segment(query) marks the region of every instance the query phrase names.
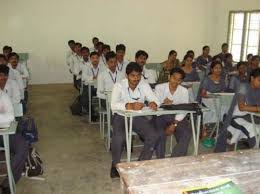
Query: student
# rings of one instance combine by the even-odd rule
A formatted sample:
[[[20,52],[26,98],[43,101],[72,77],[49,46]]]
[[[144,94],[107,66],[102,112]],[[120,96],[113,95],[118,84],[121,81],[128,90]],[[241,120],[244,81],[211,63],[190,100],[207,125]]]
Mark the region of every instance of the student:
[[[73,77],[74,87],[78,90],[80,89],[81,81],[81,73],[80,75],[82,59],[81,52],[81,47],[82,47],[81,43],[75,43],[74,52],[75,52],[72,56],[71,54],[69,65],[70,63],[70,70],[73,75]]]
[[[117,70],[121,72],[125,75],[126,68],[129,63],[129,61],[125,59],[125,56],[126,48],[124,44],[120,44],[116,45],[116,50],[117,66]]]
[[[69,40],[68,43],[69,48],[70,48],[68,52],[66,54],[66,62],[69,67],[70,65],[70,57],[73,55],[75,46],[75,41],[73,40]]]
[[[233,55],[231,53],[227,53],[225,56],[224,66],[223,69],[223,73],[226,74],[232,74],[233,70],[234,72],[233,61]]]
[[[202,70],[202,69],[206,69],[207,68],[207,64],[211,62],[212,61],[212,57],[209,55],[210,49],[210,47],[208,46],[203,46],[202,50],[202,54],[196,59],[196,63],[198,64],[198,68]]]
[[[8,55],[12,52],[12,48],[6,45],[7,46],[4,46],[2,50],[3,50],[3,56],[4,54],[7,59],[8,57]]]
[[[90,48],[90,53],[96,51],[97,53],[97,43],[99,42],[99,38],[95,37],[93,37],[92,41],[93,45],[94,46]]]
[[[239,62],[236,66],[238,73],[238,75],[233,75],[230,80],[229,87],[229,91],[233,92],[237,92],[240,87],[240,84],[243,83],[247,83],[248,81],[247,71],[247,67],[246,62],[241,62],[243,61]]]
[[[89,54],[90,56],[89,48],[85,47],[82,47],[81,50],[82,64],[84,66],[88,64],[89,64]],[[81,70],[82,72],[82,68],[81,66]]]
[[[0,54],[0,65],[7,65],[7,58],[4,56],[6,55]]]
[[[115,84],[112,92],[111,107],[113,113],[114,113],[112,121],[113,128],[112,143],[112,157],[111,178],[120,177],[116,169],[116,165],[120,162],[121,155],[126,141],[125,130],[125,121],[124,117],[113,112],[119,110],[141,110],[145,105],[145,101],[149,102],[148,106],[153,110],[156,110],[159,103],[158,102],[157,98],[147,83],[141,80],[142,73],[142,69],[140,65],[134,62],[128,64],[126,71],[126,75],[127,79],[124,79],[120,82]],[[138,160],[151,160],[155,147],[159,140],[159,136],[154,126],[152,121],[143,116],[133,117],[133,129],[144,141],[144,147]]]
[[[222,130],[220,132],[216,147],[215,152],[222,152],[226,151],[227,139],[227,129],[232,135],[232,139],[228,142],[231,144],[236,142],[242,138],[247,138],[250,149],[255,146],[256,142],[253,126],[250,116],[249,112],[260,113],[260,68],[256,68],[258,69],[253,70],[250,76],[250,82],[241,84],[239,91],[234,97],[231,108],[230,108],[228,116],[225,120]],[[256,125],[256,129],[260,127],[260,116],[254,116],[254,120]]]
[[[0,88],[3,92],[7,93],[7,94],[11,100],[13,105],[17,104],[21,102],[21,96],[20,92],[19,87],[16,82],[16,81],[9,79],[8,80],[9,71],[9,67],[4,65],[0,65]]]
[[[136,63],[138,63],[140,66],[142,70],[142,80],[143,80],[152,86],[156,84],[157,80],[157,76],[155,71],[151,69],[147,69],[145,66],[146,62],[148,58],[148,54],[144,51],[142,50],[138,50],[140,51],[137,51],[135,55],[135,59]]]
[[[180,62],[178,58],[177,60],[177,52],[175,50],[171,50],[168,55],[168,59],[165,61],[161,63],[162,67],[162,69],[159,74],[158,82],[161,83],[163,83],[168,82],[169,76],[171,69],[176,68],[174,67],[179,67]]]
[[[197,68],[198,65],[195,58],[195,54],[193,50],[188,50],[186,54],[187,55],[189,55],[192,59],[192,66],[193,68]]]
[[[221,75],[222,75],[222,64],[218,61],[213,61],[211,65],[211,70],[209,75],[202,82],[199,90],[198,101],[203,103],[211,110],[209,111],[204,113],[203,116],[203,124],[219,122],[215,119],[217,119],[217,114],[218,114],[214,104],[214,99],[210,98],[208,94],[211,93],[219,93],[227,91],[225,81]],[[229,107],[225,107],[218,104],[217,106],[221,106],[221,118],[223,118],[224,113],[227,112],[227,111]],[[204,133],[203,137],[205,135],[206,129],[204,125],[204,129],[202,132]]]
[[[192,132],[190,123],[189,123],[185,114],[179,114],[175,115],[167,115],[159,116],[155,119],[156,121],[157,130],[160,131],[161,136],[161,140],[156,151],[159,158],[165,158],[166,135],[174,134],[176,139],[177,143],[174,148],[172,153],[172,157],[176,157],[185,156],[187,153],[190,140],[192,136]],[[155,87],[155,91],[156,95],[160,102],[160,104],[164,104],[168,105],[172,104],[189,103],[189,95],[187,89],[180,85],[184,78],[185,74],[183,70],[179,68],[173,68],[170,73],[169,83],[160,84]]]
[[[90,62],[88,65],[82,66],[82,77],[83,87],[82,96],[83,102],[82,106],[87,110],[88,110],[88,101],[89,97],[88,90],[88,82],[93,81],[97,81],[98,77],[104,70],[103,66],[100,66],[99,60],[100,60],[99,54],[96,52],[92,52],[90,55]],[[94,96],[96,96],[96,93],[97,89],[96,88],[92,86],[91,89],[91,98]],[[93,119],[95,119],[94,112],[93,113]],[[92,110],[93,112],[93,109]]]
[[[111,49],[109,45],[105,44],[104,43],[103,48],[102,55],[100,57],[100,61],[104,64],[106,65],[104,66],[107,66],[106,61],[106,57],[105,57],[108,52],[110,52]]]
[[[219,56],[217,57],[221,58],[221,61],[225,62],[226,58],[226,54],[228,53],[228,47],[229,47],[227,43],[223,43],[221,47],[221,51],[222,49],[221,53],[220,53],[217,55],[215,56]]]
[[[260,60],[260,56],[256,55],[254,56],[253,56],[250,65],[249,63],[248,71],[248,75],[250,75],[253,70],[259,68]]]
[[[249,66],[250,65],[252,60],[253,54],[252,55],[251,53],[247,55],[247,66]]]
[[[19,58],[18,54],[13,52],[14,53],[10,53],[8,59],[9,75],[9,79],[15,80],[19,87],[20,92],[22,101],[25,110],[25,102],[23,101],[25,97],[25,90],[26,86],[25,86],[23,81],[22,76],[18,70],[17,69],[18,64],[19,60]]]
[[[97,96],[102,99],[106,99],[104,92],[107,91],[112,91],[114,84],[119,82],[123,79],[124,75],[120,72],[117,69],[117,65],[116,56],[115,52],[111,51],[106,54],[106,63],[108,67],[105,71],[101,72],[97,80]]]
[[[11,160],[11,167],[15,183],[17,183],[21,177],[22,173],[23,172],[28,153],[28,145],[24,139],[20,134],[16,134],[14,135],[10,135],[9,138],[9,143],[11,155],[12,155]],[[12,104],[7,94],[0,90],[0,128],[3,127],[7,127],[14,119],[14,112]],[[2,191],[1,193],[4,194],[8,194],[12,193],[10,191],[8,177],[6,177],[3,181],[0,186]],[[0,163],[0,173],[3,174],[7,174],[7,169],[6,165],[1,165]],[[0,140],[0,146],[3,147],[3,139],[1,135]]]
[[[198,74],[195,68],[192,67],[193,60],[191,56],[189,55],[185,55],[184,58],[184,63],[182,67],[182,69],[185,73],[185,77],[183,81],[186,82],[193,82],[200,81],[199,75]]]

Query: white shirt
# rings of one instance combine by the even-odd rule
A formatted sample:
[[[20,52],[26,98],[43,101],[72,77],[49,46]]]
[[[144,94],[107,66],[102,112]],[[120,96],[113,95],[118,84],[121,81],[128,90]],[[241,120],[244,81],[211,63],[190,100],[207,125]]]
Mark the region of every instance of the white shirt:
[[[11,64],[8,64],[9,70],[9,79],[15,80],[19,87],[21,96],[21,99],[24,99],[24,91],[25,87],[23,82],[22,77],[19,71],[15,69],[12,68]]]
[[[82,58],[82,57],[74,53],[75,54],[71,55],[69,65],[70,63],[70,69],[73,75],[75,75],[77,80],[81,78],[81,75],[79,74],[81,70],[81,64],[83,59]]]
[[[125,77],[126,73],[126,68],[129,63],[129,61],[127,60],[123,60],[123,61],[121,64],[118,60],[117,65],[117,70],[121,72]]]
[[[176,104],[189,103],[189,94],[188,90],[184,87],[180,85],[179,84],[176,90],[172,95],[169,88],[169,82],[161,84],[157,85],[156,85],[155,89],[155,93],[157,97],[160,102],[160,104],[162,104],[166,98],[173,101],[173,104]],[[175,116],[175,120],[180,121],[182,121],[186,115],[187,114],[178,114]]]
[[[89,65],[82,66],[82,80],[83,82],[87,82],[92,81],[94,76],[99,76],[99,74],[105,70],[103,67],[98,65],[95,69],[91,63],[87,64]]]
[[[73,54],[74,53],[71,49],[67,51],[66,56],[66,63],[69,67],[70,65],[70,58]]]
[[[27,87],[28,81],[30,77],[28,69],[26,65],[27,64],[22,63],[18,63],[17,68],[16,66],[16,71],[17,69],[20,73],[22,77],[23,83],[25,88]]]
[[[152,84],[156,83],[158,78],[157,79],[157,75],[155,71],[151,69],[146,69],[146,67],[144,66],[142,74],[142,80],[148,83],[148,84]]]
[[[10,99],[6,93],[1,90],[0,91],[0,128],[2,128],[9,127],[10,123],[14,120],[14,111],[13,106]]]
[[[107,66],[106,59],[104,55],[103,54],[99,57],[99,61],[100,65],[103,64],[101,65]]]
[[[112,111],[119,110],[126,110],[125,105],[128,103],[140,102],[144,103],[147,99],[148,102],[155,102],[159,106],[159,102],[156,96],[149,85],[141,80],[133,92],[129,87],[128,80],[128,79],[124,78],[121,82],[115,84],[112,91],[111,102],[111,107]]]
[[[90,53],[96,51],[97,53],[97,49],[94,48],[96,47],[93,47],[89,48]]]
[[[21,95],[18,84],[17,83],[15,80],[8,79],[6,83],[5,88],[3,90],[9,97],[11,100],[12,104],[16,104],[20,103],[21,99]]]
[[[116,70],[114,73],[108,69],[100,73],[99,77],[98,75],[97,86],[97,96],[100,98],[105,99],[105,95],[104,92],[107,91],[112,91],[114,84],[120,82],[124,77],[122,73]]]

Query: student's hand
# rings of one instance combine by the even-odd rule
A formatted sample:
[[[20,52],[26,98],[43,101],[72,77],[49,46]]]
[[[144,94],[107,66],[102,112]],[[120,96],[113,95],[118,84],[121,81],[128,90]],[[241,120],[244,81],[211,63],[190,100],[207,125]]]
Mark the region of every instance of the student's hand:
[[[133,104],[133,110],[140,110],[144,107],[144,103],[139,102],[135,102],[131,104]]]
[[[173,100],[170,100],[169,98],[165,98],[167,99],[164,99],[163,104],[168,105],[173,104]]]
[[[155,102],[150,102],[148,106],[149,106],[149,108],[155,111],[156,111],[158,106],[157,105]]]
[[[176,129],[177,125],[177,122],[173,122],[173,123],[166,127],[165,130],[165,134],[168,136],[173,134]]]

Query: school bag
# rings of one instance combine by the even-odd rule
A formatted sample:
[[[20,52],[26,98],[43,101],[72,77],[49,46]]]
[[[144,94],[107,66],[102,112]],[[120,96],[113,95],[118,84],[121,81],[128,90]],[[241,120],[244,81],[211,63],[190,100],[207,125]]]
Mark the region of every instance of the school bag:
[[[27,116],[23,116],[20,120],[19,118],[17,129],[17,133],[20,133],[30,145],[33,143],[38,142],[38,130],[35,121],[32,117]]]

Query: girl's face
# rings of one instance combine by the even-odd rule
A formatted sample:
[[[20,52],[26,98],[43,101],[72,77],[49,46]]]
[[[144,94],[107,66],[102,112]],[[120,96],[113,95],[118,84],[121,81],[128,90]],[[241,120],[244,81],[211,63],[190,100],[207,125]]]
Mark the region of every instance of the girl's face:
[[[260,89],[260,76],[257,77],[253,78],[255,77],[251,77],[251,82],[254,87],[255,88]]]
[[[221,75],[222,70],[222,66],[219,64],[215,65],[211,70],[212,74],[220,76],[218,75]]]
[[[193,61],[194,60],[190,57],[188,57],[185,61],[185,65],[187,66],[191,66]]]

